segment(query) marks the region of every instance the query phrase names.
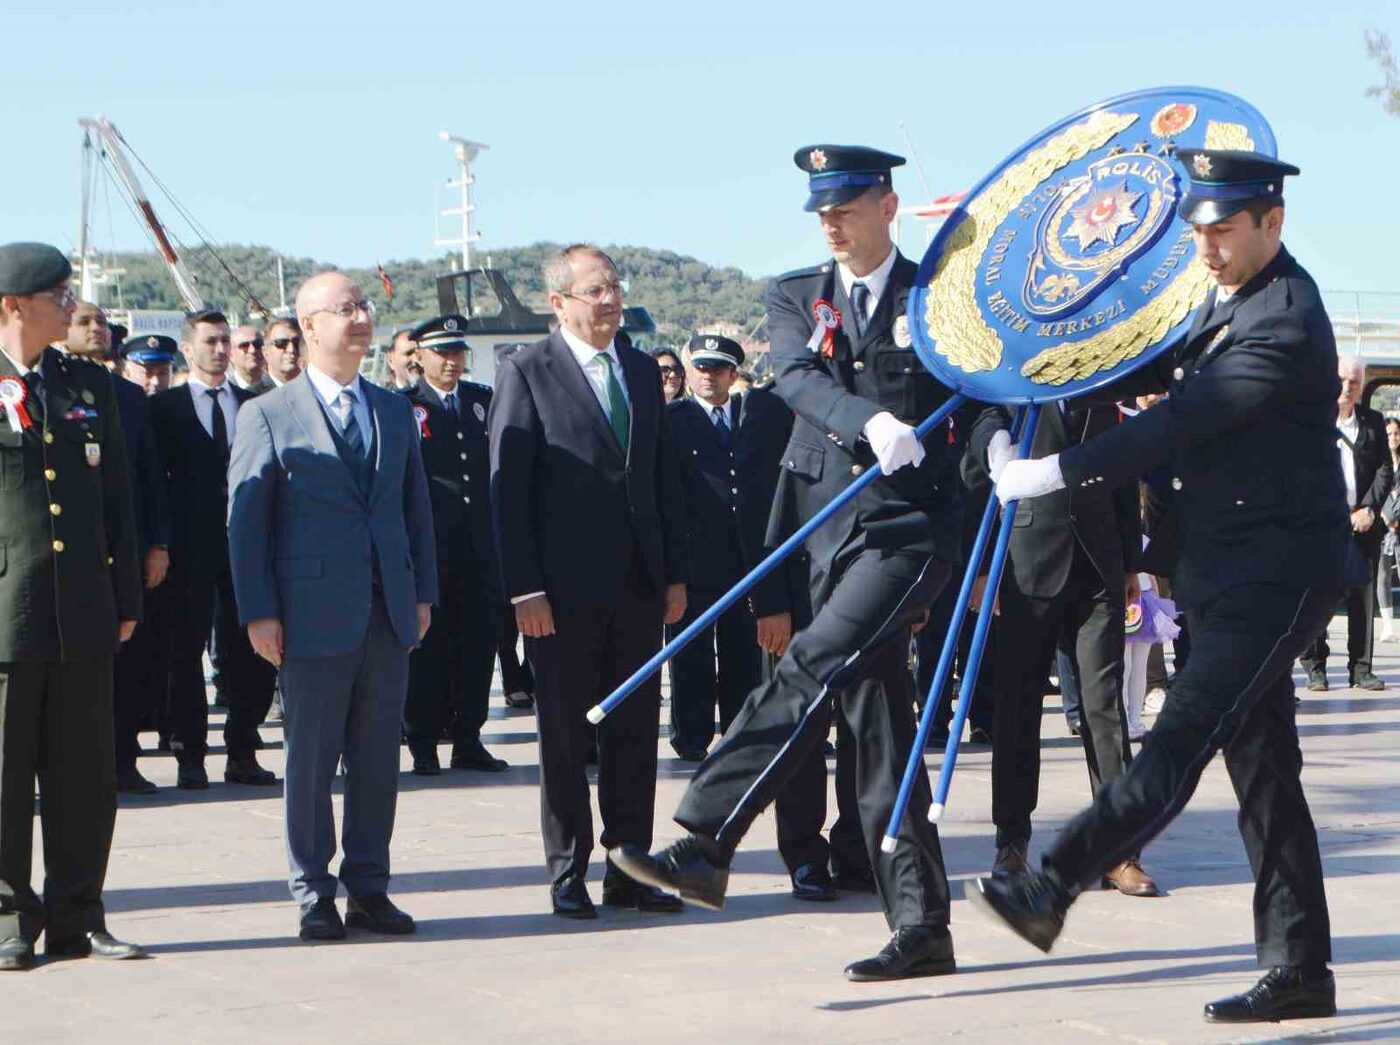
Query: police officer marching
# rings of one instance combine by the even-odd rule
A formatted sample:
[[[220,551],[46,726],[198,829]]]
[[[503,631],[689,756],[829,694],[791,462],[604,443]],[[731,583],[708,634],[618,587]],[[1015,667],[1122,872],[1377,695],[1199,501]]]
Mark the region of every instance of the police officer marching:
[[[445,727],[452,738],[451,768],[491,772],[506,771],[509,763],[488,753],[479,736],[486,719],[503,605],[490,513],[489,455],[486,422],[493,394],[488,386],[464,380],[467,320],[461,315],[444,315],[418,325],[410,332],[420,360],[422,379],[401,391],[412,403],[429,490],[437,548],[440,598],[432,625],[411,657],[408,695],[404,713],[406,736],[417,775],[434,775],[441,771],[436,745]]]
[[[884,980],[952,973],[956,966],[948,923],[947,881],[936,830],[926,819],[931,797],[927,777],[920,777],[897,852],[883,854],[880,843],[914,739],[913,692],[906,656],[912,627],[919,623],[959,558],[960,501],[956,465],[941,437],[922,443],[912,428],[945,401],[950,393],[916,362],[905,309],[918,267],[895,247],[888,230],[898,208],[891,172],[904,158],[867,147],[818,145],[799,150],[793,160],[808,176],[807,212],[817,212],[833,261],[775,279],[766,295],[777,393],[796,414],[774,506],[773,536],[792,532],[877,462],[885,474],[806,542],[811,555],[812,623],[792,639],[772,678],[752,691],[730,730],[699,768],[674,818],[691,834],[653,856],[623,847],[612,859],[626,872],[653,886],[678,888],[684,897],[717,909],[723,903],[732,855],[748,827],[825,741],[833,712],[844,717],[860,747],[855,779],[866,844],[893,937],[879,954],[846,967],[851,980]]]
[[[1051,948],[1078,893],[1162,831],[1185,806],[1212,757],[1220,750],[1241,805],[1239,825],[1255,881],[1253,909],[1257,957],[1268,971],[1250,991],[1206,1005],[1204,1017],[1213,1022],[1245,1022],[1334,1015],[1336,1010],[1328,916],[1317,837],[1300,780],[1302,761],[1293,700],[1292,662],[1327,625],[1342,590],[1350,528],[1336,445],[1338,367],[1333,330],[1314,282],[1282,245],[1283,178],[1299,169],[1253,151],[1182,149],[1176,151],[1190,181],[1178,213],[1192,228],[1198,257],[1216,285],[1198,311],[1177,357],[1160,356],[1150,377],[1169,394],[1161,403],[1081,444],[1043,459],[1015,461],[1009,449],[989,464],[1003,502],[1099,484],[1109,488],[1169,463],[1173,496],[1141,566],[1150,572],[1170,574],[1192,636],[1192,651],[1138,757],[1068,824],[1043,857],[1043,871],[1014,878],[980,878],[968,896],[1042,951]]]
[[[140,947],[118,941],[106,932],[102,892],[116,814],[112,689],[113,655],[134,630],[141,613],[141,581],[132,498],[112,379],[106,370],[47,347],[65,339],[75,300],[68,284],[72,269],[63,253],[45,244],[11,243],[0,250],[0,490],[0,728],[0,970],[24,970],[33,964],[35,940],[43,932],[48,957],[135,958],[145,956]],[[35,778],[39,785],[46,862],[43,899],[31,887]]]

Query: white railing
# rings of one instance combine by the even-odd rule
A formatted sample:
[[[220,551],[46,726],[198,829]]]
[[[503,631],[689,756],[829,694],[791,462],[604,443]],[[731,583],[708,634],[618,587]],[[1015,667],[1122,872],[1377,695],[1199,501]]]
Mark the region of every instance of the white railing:
[[[1379,357],[1400,359],[1400,292],[1323,291],[1323,299],[1334,327],[1339,351],[1363,357]]]

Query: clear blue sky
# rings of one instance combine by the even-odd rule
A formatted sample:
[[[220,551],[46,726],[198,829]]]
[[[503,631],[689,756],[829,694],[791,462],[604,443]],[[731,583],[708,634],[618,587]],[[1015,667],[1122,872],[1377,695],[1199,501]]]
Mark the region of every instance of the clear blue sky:
[[[80,0],[64,5],[16,4],[4,15],[5,156],[0,168],[4,240],[34,238],[71,246],[77,236],[79,115],[109,114],[139,153],[218,240],[257,243],[343,265],[432,255],[434,187],[455,172],[441,129],[491,144],[477,170],[484,248],[577,238],[669,248],[761,276],[821,260],[815,219],[802,213],[803,178],[789,160],[795,147],[817,141],[860,142],[904,152],[897,121],[905,120],[936,193],[965,188],[1038,129],[1091,102],[1136,88],[1181,82],[1221,88],[1250,99],[1273,124],[1281,155],[1305,172],[1291,187],[1286,242],[1325,287],[1400,292],[1400,122],[1363,93],[1381,74],[1363,51],[1363,30],[1382,28],[1400,45],[1400,6],[1389,0],[1277,1],[1198,4],[896,3],[631,2],[438,2],[193,4],[165,2],[130,5]],[[114,202],[112,233],[100,214],[95,237],[100,248],[144,246],[135,224]],[[911,165],[897,185],[907,202],[923,195]]]

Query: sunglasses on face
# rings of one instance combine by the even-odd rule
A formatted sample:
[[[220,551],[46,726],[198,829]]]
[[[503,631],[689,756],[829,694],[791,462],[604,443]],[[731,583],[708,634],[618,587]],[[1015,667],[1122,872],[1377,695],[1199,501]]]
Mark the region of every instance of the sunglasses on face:
[[[291,337],[287,338],[275,338],[270,343],[280,350],[286,350],[289,346],[293,348],[299,349],[303,340],[299,337]]]
[[[243,350],[252,349],[263,349],[264,343],[260,337],[252,340],[242,341],[236,343],[236,347]]]
[[[671,365],[660,365],[659,369],[663,376],[680,376],[684,374],[683,367]]]

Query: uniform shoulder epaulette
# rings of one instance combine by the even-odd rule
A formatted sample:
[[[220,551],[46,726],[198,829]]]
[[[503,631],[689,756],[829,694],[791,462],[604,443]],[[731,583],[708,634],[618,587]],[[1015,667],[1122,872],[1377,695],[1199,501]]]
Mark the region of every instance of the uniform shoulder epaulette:
[[[819,265],[811,266],[787,272],[775,277],[775,282],[781,283],[797,279],[826,275],[831,271],[831,263],[827,262]]]

